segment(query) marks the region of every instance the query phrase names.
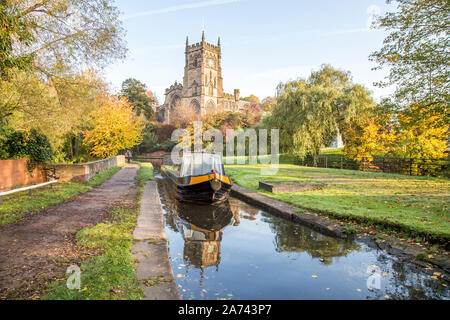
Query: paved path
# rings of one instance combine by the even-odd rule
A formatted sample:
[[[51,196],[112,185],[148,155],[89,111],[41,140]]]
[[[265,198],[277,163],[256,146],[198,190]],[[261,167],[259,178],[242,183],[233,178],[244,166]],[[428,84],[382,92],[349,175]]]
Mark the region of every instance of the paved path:
[[[57,262],[63,259],[70,261],[78,259],[80,252],[76,245],[75,234],[85,227],[95,225],[105,218],[108,210],[115,202],[119,202],[125,199],[130,190],[136,183],[135,176],[139,166],[131,164],[123,168],[110,179],[101,185],[83,194],[74,197],[60,204],[48,208],[41,213],[29,216],[22,220],[0,228],[0,299],[18,297],[25,298],[31,298],[37,287],[42,287],[54,278],[55,273],[65,272],[66,265]]]
[[[175,284],[172,270],[169,259],[167,243],[165,235],[163,213],[156,181],[150,181],[146,184],[141,201],[141,206],[134,234],[136,241],[132,248],[132,252],[136,261],[136,270],[138,278],[144,282],[143,287],[145,299],[150,300],[180,300],[181,296]]]

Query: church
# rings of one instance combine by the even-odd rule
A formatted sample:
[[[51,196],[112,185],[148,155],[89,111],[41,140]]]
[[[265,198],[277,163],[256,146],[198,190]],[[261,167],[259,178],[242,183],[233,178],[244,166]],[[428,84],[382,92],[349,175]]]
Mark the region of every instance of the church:
[[[239,89],[235,89],[233,94],[225,93],[223,89],[223,83],[221,61],[221,45],[219,37],[217,45],[210,44],[205,41],[205,34],[203,30],[201,42],[190,45],[188,37],[186,38],[185,61],[185,65],[183,83],[176,82],[165,90],[165,103],[157,109],[157,121],[169,124],[178,117],[188,117],[199,118],[205,115],[226,111],[239,112],[244,110],[250,106],[250,102],[244,101],[240,99],[240,93]]]

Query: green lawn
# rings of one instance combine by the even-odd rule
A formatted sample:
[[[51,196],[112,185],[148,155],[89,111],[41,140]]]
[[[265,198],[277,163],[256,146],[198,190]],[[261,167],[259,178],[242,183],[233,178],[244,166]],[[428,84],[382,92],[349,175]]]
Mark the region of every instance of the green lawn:
[[[74,196],[92,189],[92,188],[101,184],[107,180],[121,168],[119,167],[113,167],[93,177],[92,179],[85,183],[57,183],[53,185],[53,191],[50,186],[46,186],[32,190],[32,195],[30,196],[27,191],[17,193],[9,195],[3,197],[3,202],[0,206],[0,226],[13,222],[22,218],[28,213],[37,212],[48,207],[62,202]]]
[[[431,241],[446,242],[450,239],[450,217],[449,213],[450,195],[450,180],[442,178],[414,177],[392,174],[375,173],[347,170],[303,167],[290,164],[280,164],[278,173],[273,176],[261,176],[260,169],[266,165],[226,165],[226,173],[231,176],[233,182],[266,195],[295,205],[303,208],[325,213],[340,218],[350,218],[362,222],[389,227],[393,229],[406,232],[412,236],[424,236]],[[273,194],[258,189],[258,181],[282,181],[323,182],[327,183],[329,187],[320,190],[286,194],[281,193]]]
[[[322,148],[320,151],[320,155],[344,155],[343,148]]]
[[[137,171],[136,179],[139,183],[139,188],[133,197],[110,210],[110,218],[105,222],[83,229],[77,233],[78,246],[100,250],[101,254],[83,262],[81,266],[81,290],[71,290],[66,287],[66,280],[51,283],[44,299],[83,300],[117,300],[121,299],[130,300],[143,299],[142,284],[135,274],[134,259],[130,251],[134,241],[133,233],[140,205],[141,196],[146,180],[153,180],[153,166],[149,163],[141,163],[141,168]]]

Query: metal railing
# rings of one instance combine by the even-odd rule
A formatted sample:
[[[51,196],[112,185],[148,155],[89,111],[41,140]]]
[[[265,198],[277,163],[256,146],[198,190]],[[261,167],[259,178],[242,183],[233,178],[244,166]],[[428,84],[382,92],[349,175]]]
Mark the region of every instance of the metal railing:
[[[326,168],[345,169],[365,171],[393,173],[420,176],[450,177],[450,159],[435,159],[413,158],[378,157],[370,159],[364,157],[359,160],[350,159],[343,155],[325,155],[323,156],[319,156],[315,164],[314,160],[312,156],[308,156],[302,159],[298,158],[296,160],[296,164],[304,166],[311,166]]]
[[[2,192],[0,192],[0,204],[4,203],[3,202],[2,197],[7,195],[11,194],[28,190],[30,196],[32,193],[32,189],[38,188],[41,187],[48,185],[52,186],[53,184],[58,182],[58,180],[52,180],[50,181],[38,184],[20,188],[10,190]]]

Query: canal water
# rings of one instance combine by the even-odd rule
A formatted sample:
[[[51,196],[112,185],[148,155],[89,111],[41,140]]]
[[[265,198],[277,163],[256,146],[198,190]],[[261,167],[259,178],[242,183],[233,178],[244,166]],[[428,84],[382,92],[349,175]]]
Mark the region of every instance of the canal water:
[[[449,299],[449,290],[444,281],[431,278],[433,271],[428,271],[413,264],[403,262],[381,250],[374,249],[362,242],[337,239],[323,235],[308,228],[274,216],[234,198],[219,206],[187,204],[176,201],[174,189],[167,180],[157,175],[158,185],[165,213],[165,230],[169,245],[169,255],[176,282],[183,299],[445,299]]]

